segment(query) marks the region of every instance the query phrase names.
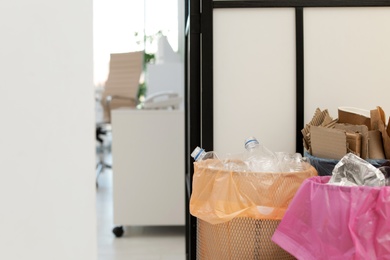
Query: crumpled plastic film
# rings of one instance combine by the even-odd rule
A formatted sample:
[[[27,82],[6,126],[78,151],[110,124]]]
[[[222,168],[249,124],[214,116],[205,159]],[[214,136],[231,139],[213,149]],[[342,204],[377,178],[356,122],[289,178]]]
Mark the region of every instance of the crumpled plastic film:
[[[328,183],[339,183],[344,178],[353,183],[358,185],[375,186],[385,186],[385,176],[380,170],[361,158],[351,153],[348,153],[337,163],[332,173],[332,176]]]
[[[305,180],[297,193],[272,237],[272,241],[294,256],[299,259],[390,259],[390,187],[380,187],[358,186],[347,187],[327,184],[331,176],[317,176]]]
[[[317,175],[317,171],[311,166],[306,170],[299,172],[273,173],[243,172],[233,171],[218,167],[210,168],[210,166],[215,166],[216,162],[212,159],[202,161],[194,162],[193,189],[190,200],[190,213],[194,216],[207,222],[213,224],[217,224],[226,222],[238,217],[248,217],[256,219],[270,219],[279,220],[283,217],[290,202],[304,180],[310,177]]]

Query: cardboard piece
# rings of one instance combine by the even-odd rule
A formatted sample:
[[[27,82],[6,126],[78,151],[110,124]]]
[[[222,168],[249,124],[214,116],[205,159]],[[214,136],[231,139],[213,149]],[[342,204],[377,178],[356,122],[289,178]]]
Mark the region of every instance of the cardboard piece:
[[[335,129],[341,129],[346,131],[350,133],[359,133],[361,136],[361,142],[360,157],[364,159],[367,159],[368,157],[368,127],[365,125],[358,125],[344,124],[338,123],[334,125]]]
[[[331,159],[335,159],[340,160],[347,152],[347,139],[345,131],[340,129],[334,129],[322,127],[312,126],[310,127],[311,143],[311,154],[317,157]]]
[[[384,152],[382,139],[381,132],[378,130],[372,130],[368,132],[369,145],[368,158],[373,159],[385,159],[385,154]]]
[[[371,129],[370,111],[352,107],[339,107],[338,110],[338,122],[340,123],[344,123],[356,125],[366,125],[370,131]]]
[[[313,126],[333,127],[333,126],[337,121],[337,119],[332,119],[329,114],[328,110],[326,109],[322,111],[318,108],[317,108],[313,117],[309,123],[305,125],[305,126],[301,131],[303,138],[303,145],[305,149],[311,153],[311,148],[310,127]]]
[[[371,124],[371,129],[374,130],[379,130],[384,122],[383,120],[382,122],[382,117],[380,112],[377,107],[377,109],[371,110],[370,113],[371,119],[372,117]]]
[[[361,145],[362,135],[359,133],[346,132],[347,142],[348,147],[349,151],[347,152],[350,152],[360,157],[361,153]]]
[[[325,126],[331,122],[332,120],[332,119],[328,114],[326,115],[325,116],[321,124],[320,125],[324,127]]]
[[[338,119],[337,118],[330,121],[325,122],[324,120],[324,122],[321,126],[329,128],[334,128],[334,125],[338,123]]]
[[[390,135],[390,116],[389,118],[386,130],[387,133],[389,137]]]
[[[310,137],[309,138],[309,134],[308,132],[305,136],[302,132],[303,138],[303,145],[305,149],[311,153],[310,149],[310,145],[309,141]]]
[[[367,110],[351,107],[338,107],[339,118],[333,120],[329,115],[327,110],[322,111],[317,107],[315,114],[309,124],[306,124],[304,129],[302,129],[303,139],[305,148],[310,154],[321,158],[334,159],[341,159],[347,152],[351,152],[359,156],[363,159],[374,159],[374,160],[390,158],[390,118],[389,116],[387,126],[385,123],[386,118],[383,109],[379,106],[372,110]]]
[[[385,114],[381,107],[378,106],[377,109],[371,110],[370,112],[371,120],[372,130],[378,130],[381,132],[383,148],[385,154],[385,158],[390,158],[390,136],[389,131],[390,133],[389,125],[385,126]],[[390,122],[390,117],[389,119],[389,124]]]
[[[382,133],[383,145],[386,158],[390,159],[390,124],[390,116],[388,122],[386,129]]]

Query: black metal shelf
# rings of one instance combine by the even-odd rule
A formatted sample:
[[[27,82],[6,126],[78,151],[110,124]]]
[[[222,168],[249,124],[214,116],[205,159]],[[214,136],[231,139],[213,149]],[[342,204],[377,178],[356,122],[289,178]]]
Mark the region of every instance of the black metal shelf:
[[[301,137],[300,131],[303,127],[304,101],[304,24],[304,9],[315,7],[383,7],[390,6],[390,0],[277,0],[256,0],[234,1],[225,0],[221,1],[215,0],[186,0],[186,48],[185,52],[186,60],[186,101],[185,105],[186,113],[186,150],[189,155],[190,150],[200,145],[207,150],[213,150],[213,105],[213,10],[217,8],[267,8],[272,7],[279,8],[295,8],[296,52],[296,152],[302,152]],[[192,189],[192,183],[193,165],[190,156],[186,156],[186,211],[186,224],[187,228],[186,245],[187,259],[196,259],[196,219],[189,212],[189,200]]]

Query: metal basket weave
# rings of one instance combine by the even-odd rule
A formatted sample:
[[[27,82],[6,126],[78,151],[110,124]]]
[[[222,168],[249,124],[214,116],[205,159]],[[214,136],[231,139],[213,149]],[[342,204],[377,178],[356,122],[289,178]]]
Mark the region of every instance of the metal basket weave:
[[[296,259],[285,251],[271,240],[273,234],[281,220],[254,219],[250,218],[236,218],[232,220],[224,223],[214,225],[202,220],[198,219],[197,234],[197,260],[243,260],[248,259],[259,260],[285,260]]]

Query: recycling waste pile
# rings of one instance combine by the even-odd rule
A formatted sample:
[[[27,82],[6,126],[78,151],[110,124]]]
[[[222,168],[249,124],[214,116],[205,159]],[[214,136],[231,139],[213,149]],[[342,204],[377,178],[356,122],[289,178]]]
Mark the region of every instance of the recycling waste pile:
[[[191,154],[194,159],[194,171],[190,204],[190,213],[197,218],[197,259],[227,260],[232,259],[295,259],[295,257],[271,240],[272,236],[286,212],[297,191],[305,180],[318,175],[316,170],[302,158],[301,154],[293,154],[282,152],[273,152],[262,145],[252,136],[245,141],[243,151],[239,153],[222,155],[215,151],[205,151],[198,147]]]
[[[377,168],[353,153],[348,153],[335,165],[331,176],[317,176],[306,179],[297,192],[282,220],[276,229],[272,237],[273,241],[298,259],[390,259],[390,164],[388,160]]]
[[[390,159],[390,124],[386,124],[386,118],[384,110],[379,105],[375,108],[370,110],[352,107],[337,107],[338,117],[334,118],[327,109],[323,109],[317,108],[311,120],[304,127],[301,131],[303,139],[303,145],[305,149],[304,156],[317,171],[320,176],[330,176],[335,166],[343,156],[348,153],[352,153],[377,167],[381,166],[385,160]]]

